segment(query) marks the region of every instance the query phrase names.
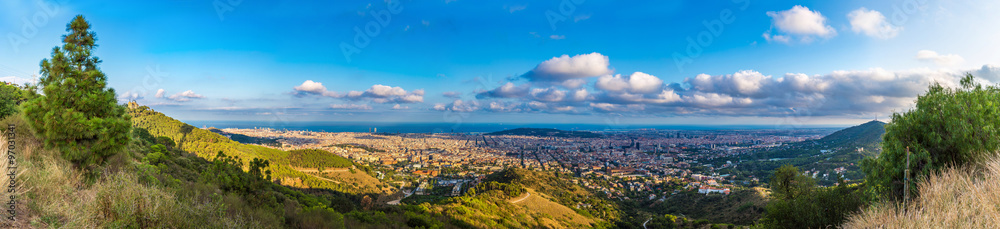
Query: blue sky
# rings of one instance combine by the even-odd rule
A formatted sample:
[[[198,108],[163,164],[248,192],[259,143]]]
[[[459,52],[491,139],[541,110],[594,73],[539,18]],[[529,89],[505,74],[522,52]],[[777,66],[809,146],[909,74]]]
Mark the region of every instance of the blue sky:
[[[182,120],[573,123],[716,124],[811,125],[816,124],[855,124],[912,108],[913,101],[932,81],[954,86],[961,73],[972,72],[985,82],[998,82],[1000,57],[997,2],[914,0],[872,1],[635,1],[626,3],[594,0],[536,1],[337,1],[322,3],[211,0],[201,1],[8,1],[0,3],[0,81],[28,82],[38,71],[38,63],[49,56],[73,15],[84,14],[99,37],[96,55],[105,61],[101,66],[123,101],[131,99]]]

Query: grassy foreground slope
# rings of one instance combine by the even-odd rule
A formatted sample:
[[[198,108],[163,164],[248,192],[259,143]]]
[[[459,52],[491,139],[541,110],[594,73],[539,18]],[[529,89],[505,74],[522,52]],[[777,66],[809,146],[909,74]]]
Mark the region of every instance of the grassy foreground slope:
[[[878,203],[871,206],[859,213],[849,217],[843,228],[1000,228],[1000,170],[1000,157],[995,157],[983,163],[965,168],[951,168],[939,173],[930,175],[926,181],[919,183],[919,196],[911,201],[905,206],[899,203]]]

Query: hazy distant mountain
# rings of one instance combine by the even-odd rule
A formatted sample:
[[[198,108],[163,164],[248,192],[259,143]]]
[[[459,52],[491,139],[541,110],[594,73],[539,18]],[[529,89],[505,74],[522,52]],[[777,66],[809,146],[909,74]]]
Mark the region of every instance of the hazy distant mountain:
[[[595,138],[602,137],[603,135],[591,132],[585,131],[565,131],[556,129],[548,128],[516,128],[518,129],[507,130],[488,133],[485,135],[515,135],[526,136],[549,137],[570,137],[591,138]]]

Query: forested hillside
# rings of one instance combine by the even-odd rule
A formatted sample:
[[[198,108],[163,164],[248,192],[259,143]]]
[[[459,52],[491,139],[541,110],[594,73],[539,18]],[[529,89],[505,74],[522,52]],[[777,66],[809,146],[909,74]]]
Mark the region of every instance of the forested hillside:
[[[298,153],[294,156],[289,152],[260,146],[243,144],[207,130],[199,129],[169,117],[144,106],[134,106],[129,111],[135,128],[143,129],[153,136],[165,136],[175,142],[178,149],[188,152],[194,153],[203,158],[210,159],[220,152],[248,161],[257,158],[270,161],[270,165],[267,169],[271,169],[273,178],[281,182],[281,184],[305,188],[316,188],[353,193],[382,194],[380,190],[367,189],[363,190],[348,184],[340,184],[322,179],[296,170],[292,167],[293,159],[299,159],[303,156]],[[317,156],[313,153],[308,156],[310,160],[323,160],[309,162],[295,161],[294,164],[300,165],[325,164],[331,167],[347,167],[349,162],[336,155]]]

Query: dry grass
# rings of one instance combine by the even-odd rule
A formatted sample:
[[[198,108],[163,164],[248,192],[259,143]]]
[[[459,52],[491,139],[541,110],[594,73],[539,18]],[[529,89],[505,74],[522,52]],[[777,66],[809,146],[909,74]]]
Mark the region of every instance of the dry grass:
[[[545,194],[538,193],[531,189],[526,190],[533,194],[523,201],[516,203],[515,205],[523,206],[532,212],[539,213],[549,217],[542,217],[543,223],[546,227],[555,228],[576,228],[587,227],[595,221],[579,214],[568,207],[564,206],[545,198]],[[564,221],[568,225],[563,224]]]
[[[949,169],[938,174],[934,174],[927,180],[919,184],[920,195],[904,208],[901,204],[883,203],[876,204],[855,215],[849,217],[848,222],[844,224],[844,228],[1000,228],[1000,157],[993,157],[978,165],[969,168]]]
[[[0,125],[6,130],[7,123],[15,123],[17,127],[16,145],[17,183],[17,221],[11,222],[1,219],[0,227],[7,228],[261,228],[259,224],[243,214],[222,215],[223,210],[220,200],[201,203],[176,199],[177,195],[159,187],[143,185],[130,171],[111,172],[103,174],[101,179],[90,185],[86,183],[82,172],[75,169],[71,163],[63,159],[57,151],[44,149],[41,140],[34,137],[27,124],[19,117],[10,117],[0,121]],[[4,187],[1,196],[7,201],[9,195]],[[4,181],[10,181],[5,171],[0,177]],[[5,164],[9,163],[5,153],[0,162]],[[125,166],[131,168],[133,161],[129,158]],[[0,139],[4,141],[0,145],[6,149],[6,139]]]

